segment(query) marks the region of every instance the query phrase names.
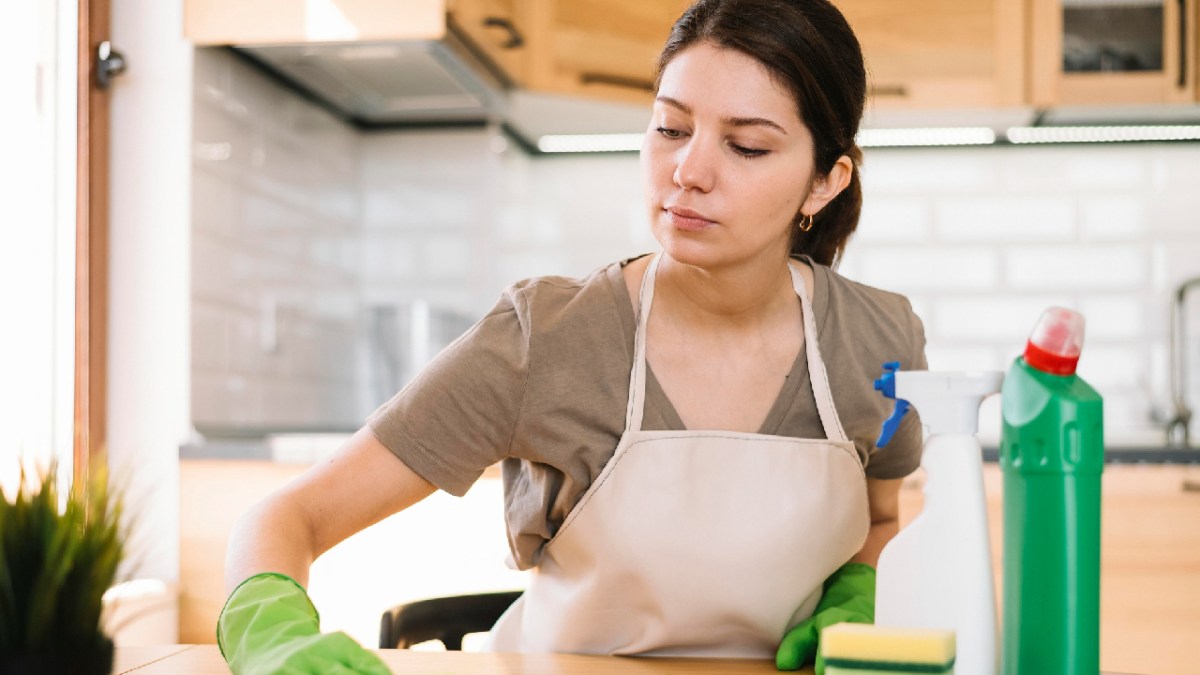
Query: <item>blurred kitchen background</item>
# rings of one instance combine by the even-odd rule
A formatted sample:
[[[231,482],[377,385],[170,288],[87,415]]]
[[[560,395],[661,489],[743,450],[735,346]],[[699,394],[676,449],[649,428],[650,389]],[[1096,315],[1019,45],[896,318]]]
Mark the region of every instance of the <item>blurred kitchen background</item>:
[[[230,523],[247,505],[333,450],[435,354],[486,312],[509,282],[542,274],[584,275],[603,264],[657,249],[648,231],[636,151],[648,117],[653,62],[681,0],[422,0],[415,2],[313,0],[254,5],[231,0],[113,1],[113,42],[129,63],[112,87],[109,462],[131,474],[145,504],[143,575],[166,582],[170,619],[157,627],[182,642],[208,642],[223,598],[220,567]],[[1083,311],[1088,331],[1079,373],[1104,394],[1108,451],[1122,463],[1192,471],[1200,455],[1200,420],[1188,415],[1200,402],[1200,290],[1185,283],[1200,276],[1200,0],[926,0],[905,3],[838,1],[864,44],[872,93],[862,136],[865,213],[839,271],[850,278],[908,295],[925,324],[931,369],[1004,369],[1019,352],[1040,310],[1058,304]],[[0,386],[0,440],[20,448],[62,447],[69,434],[69,361],[63,362],[67,201],[64,168],[51,151],[67,132],[55,110],[71,101],[69,71],[58,56],[71,30],[62,2],[0,9],[0,36],[22,43],[36,83],[11,78],[16,104],[0,120],[38,133],[0,132],[40,161],[36,172],[10,162],[0,164],[8,204],[58,204],[35,232],[14,217],[0,231],[0,299],[35,319],[0,343],[0,371],[19,374]],[[344,543],[315,565],[311,589],[326,622],[372,645],[380,610],[398,602],[433,595],[520,586],[521,576],[506,569],[499,483],[491,472],[461,501],[440,494]],[[1165,489],[1178,499],[1128,526],[1139,534],[1196,509],[1196,493],[1177,495],[1180,481],[1143,472],[1106,490],[1133,503],[1152,504]],[[1200,545],[1194,536],[1185,547],[1146,553],[1186,581],[1165,613],[1174,624],[1200,626]],[[1121,624],[1133,593],[1108,589],[1104,630],[1153,632],[1147,623]],[[996,397],[981,412],[981,437],[993,448],[1000,429]],[[1145,669],[1109,642],[1105,669]],[[41,32],[16,31],[6,15],[42,26]],[[1131,583],[1144,585],[1166,573],[1147,568]],[[1170,537],[1127,545],[1143,552]]]
[[[202,432],[353,430],[430,356],[489,309],[509,282],[538,274],[584,275],[605,263],[655,249],[642,199],[636,152],[532,156],[498,126],[364,131],[349,126],[228,50],[206,49],[195,52],[192,185],[192,417]],[[907,294],[925,323],[931,369],[1001,369],[1019,352],[1040,310],[1054,304],[1078,308],[1088,319],[1087,345],[1079,372],[1105,393],[1108,437],[1145,445],[1162,442],[1163,418],[1170,414],[1168,332],[1172,290],[1200,271],[1200,144],[1100,144],[867,149],[864,164],[864,215],[839,271],[852,279]],[[1191,378],[1189,400],[1200,400],[1200,378]]]

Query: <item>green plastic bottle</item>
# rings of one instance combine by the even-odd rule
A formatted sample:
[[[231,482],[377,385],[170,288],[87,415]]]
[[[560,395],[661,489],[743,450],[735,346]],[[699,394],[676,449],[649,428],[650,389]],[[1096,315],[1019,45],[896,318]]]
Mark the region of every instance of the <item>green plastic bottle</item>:
[[[1051,307],[1042,314],[1028,342],[1024,356],[1015,360],[1001,388],[1002,422],[1000,461],[1003,477],[1004,546],[1001,668],[1004,675],[1096,675],[1099,671],[1099,622],[1101,475],[1103,467],[1102,396],[1074,373],[1083,342],[1084,317],[1072,310]]]

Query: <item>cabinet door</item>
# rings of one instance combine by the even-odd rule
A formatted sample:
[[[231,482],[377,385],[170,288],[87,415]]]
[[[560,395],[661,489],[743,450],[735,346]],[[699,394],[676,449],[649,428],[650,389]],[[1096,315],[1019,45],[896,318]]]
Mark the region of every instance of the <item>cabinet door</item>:
[[[527,14],[529,3],[516,0],[448,0],[447,6],[451,25],[463,33],[473,46],[479,50],[500,72],[504,79],[515,85],[524,84],[526,80],[526,63],[530,42],[533,37]]]
[[[1104,468],[1101,552],[1101,666],[1105,671],[1155,673],[1197,673],[1196,637],[1200,632],[1200,526],[1200,468],[1195,465],[1108,465]]]
[[[1197,92],[1197,0],[1034,0],[1030,50],[1032,57],[1032,104],[1040,106],[1070,104],[1140,104],[1196,101]]]
[[[1023,104],[1024,42],[1024,4],[1013,0],[842,0],[837,3],[859,38],[867,63],[869,95],[875,108],[961,108]]]
[[[445,32],[445,0],[412,0],[404,2],[381,2],[377,0],[343,0],[320,2],[308,0],[184,0],[184,36],[197,45],[245,45],[280,44],[321,41],[357,41],[403,39],[440,39]]]
[[[543,0],[537,3],[537,21],[547,38],[537,45],[530,63],[531,87],[543,91],[580,95],[638,103],[649,103],[652,92],[656,61],[674,22],[689,4],[689,0],[557,0],[553,2]]]

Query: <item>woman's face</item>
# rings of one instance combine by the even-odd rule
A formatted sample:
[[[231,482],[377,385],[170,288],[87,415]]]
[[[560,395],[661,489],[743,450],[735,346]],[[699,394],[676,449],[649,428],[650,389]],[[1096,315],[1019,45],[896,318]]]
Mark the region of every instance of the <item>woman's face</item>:
[[[810,186],[814,199],[827,181],[813,182],[813,139],[798,115],[795,99],[773,81],[765,67],[747,54],[701,42],[680,52],[665,68],[640,156],[654,236],[671,257],[683,263],[711,269],[765,258],[777,260],[787,254],[793,222],[802,205],[806,214],[819,209],[829,200],[810,199]]]

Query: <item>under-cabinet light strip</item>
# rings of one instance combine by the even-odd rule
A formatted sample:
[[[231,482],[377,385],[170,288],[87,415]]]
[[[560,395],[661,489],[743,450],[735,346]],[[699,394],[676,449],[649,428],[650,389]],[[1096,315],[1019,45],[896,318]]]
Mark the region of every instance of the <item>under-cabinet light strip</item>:
[[[859,130],[857,141],[860,147],[914,147],[937,146],[988,145],[995,143],[996,135],[992,129],[985,127],[947,127],[943,128],[911,128],[869,129]]]
[[[1200,140],[1200,125],[1128,125],[1124,126],[1059,126],[1037,127],[1012,127],[1006,130],[1006,137],[1011,143],[1020,144],[1047,143],[1096,143]]]
[[[1009,127],[1001,140],[992,129],[985,127],[966,127],[866,129],[860,131],[856,140],[861,147],[935,147],[991,145],[1003,140],[1015,144],[1152,142],[1157,141],[1200,141],[1200,125],[1125,125],[1121,126],[1077,126]],[[545,135],[538,139],[537,148],[543,153],[635,152],[641,149],[644,134]]]
[[[860,131],[858,138],[859,145],[864,147],[986,145],[995,142],[995,134],[991,129],[980,127],[976,128],[924,128],[902,129],[873,129]],[[595,134],[591,135],[546,135],[538,138],[537,147],[542,153],[626,152],[640,150],[644,134]]]
[[[545,135],[540,137],[537,142],[537,146],[540,151],[546,153],[614,152],[640,151],[644,137],[643,133],[627,134],[554,135]]]

